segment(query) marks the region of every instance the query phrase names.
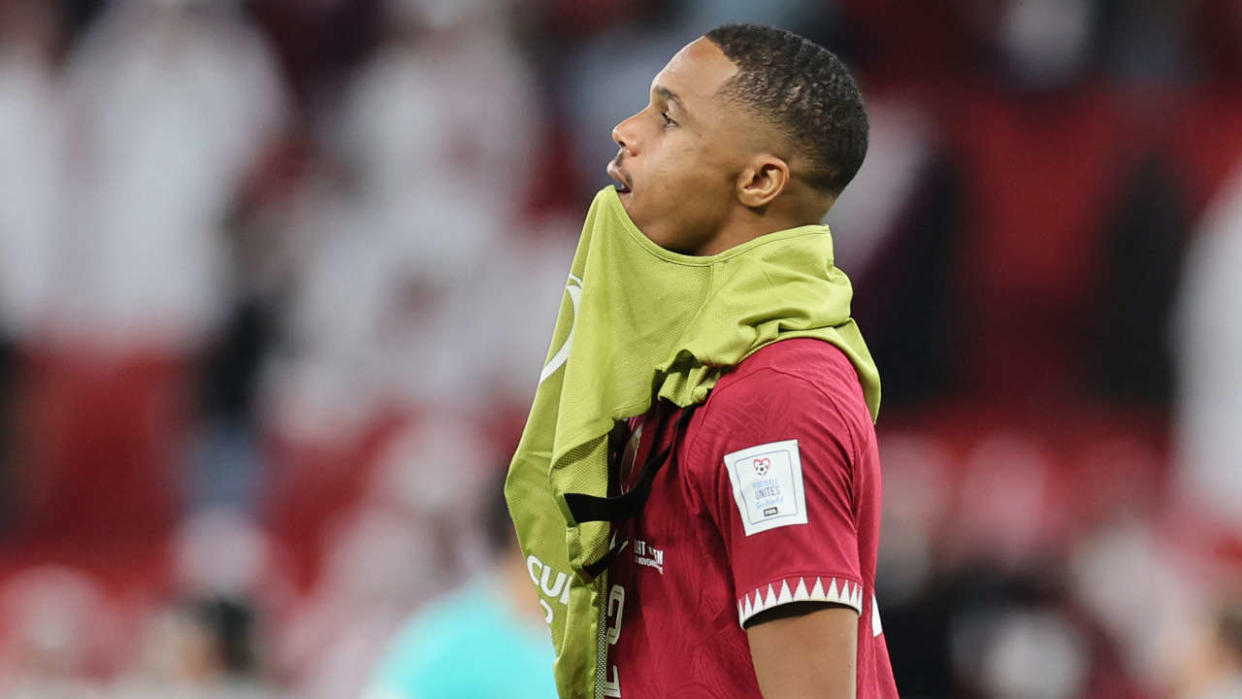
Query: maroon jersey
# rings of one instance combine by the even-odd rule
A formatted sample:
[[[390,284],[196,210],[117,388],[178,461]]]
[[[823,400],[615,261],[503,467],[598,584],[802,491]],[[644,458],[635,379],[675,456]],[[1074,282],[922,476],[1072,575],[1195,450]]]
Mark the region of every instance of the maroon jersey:
[[[695,412],[676,446],[676,455],[655,476],[646,505],[630,526],[630,545],[610,564],[605,696],[626,698],[760,698],[744,626],[755,614],[790,602],[821,601],[849,606],[858,611],[857,697],[898,697],[873,593],[880,519],[881,483],[875,433],[856,372],[848,359],[832,345],[812,338],[781,341],[760,350],[721,378],[705,403]],[[658,425],[675,423],[656,411],[630,422],[634,431],[622,463],[622,481],[628,485],[652,449]]]

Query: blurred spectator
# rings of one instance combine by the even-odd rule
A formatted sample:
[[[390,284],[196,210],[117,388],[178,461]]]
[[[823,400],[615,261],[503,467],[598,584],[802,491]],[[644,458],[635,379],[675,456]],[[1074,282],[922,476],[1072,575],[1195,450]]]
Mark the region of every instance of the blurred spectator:
[[[337,515],[337,525],[328,532],[323,571],[312,595],[303,600],[277,642],[279,664],[301,697],[329,699],[344,696],[356,696],[363,684],[368,667],[401,620],[416,603],[420,592],[426,594],[428,577],[438,572],[432,563],[436,558],[430,542],[407,520],[394,513],[370,508]]]
[[[253,613],[246,605],[227,598],[202,598],[188,600],[153,613],[144,625],[137,667],[113,687],[116,695],[138,699],[170,696],[209,699],[260,699],[274,695],[260,683],[255,648]]]
[[[1047,551],[1043,525],[1049,508],[1049,459],[1040,447],[1024,436],[1012,434],[987,435],[967,456],[962,465],[964,473],[958,488],[958,505],[955,538],[956,546],[966,560],[987,559],[1001,570],[1018,568],[1028,561],[1037,559]]]
[[[1242,696],[1242,607],[1235,603],[1223,607],[1217,616],[1211,618],[1201,643],[1187,656],[1189,667],[1176,694],[1180,699],[1231,699]]]
[[[25,355],[30,352],[39,332],[46,330],[48,297],[52,293],[56,275],[57,218],[60,212],[60,195],[68,168],[68,114],[57,57],[61,29],[55,4],[31,0],[6,0],[0,3],[0,492],[0,522],[8,523],[14,503],[10,501],[16,485],[11,481],[16,465],[15,434],[19,424],[17,380]]]
[[[1007,0],[1002,3],[994,40],[1003,60],[1002,66],[1012,77],[1014,83],[1022,88],[1040,91],[1052,89],[1077,81],[1088,67],[1094,29],[1097,25],[1096,4],[1090,0],[1049,0],[1045,2],[1030,2],[1023,0]]]
[[[413,536],[409,551],[441,551],[449,542],[457,557],[435,557],[455,576],[461,563],[477,559],[468,541],[445,541],[459,501],[417,502],[416,495],[441,492],[426,483],[445,483],[435,470],[459,464],[484,438],[453,427],[460,418],[494,421],[529,400],[563,285],[556,280],[571,255],[573,240],[557,222],[525,220],[527,199],[539,173],[531,164],[538,147],[540,111],[531,73],[513,41],[508,11],[488,5],[394,0],[383,4],[386,33],[368,61],[355,72],[335,110],[322,113],[324,160],[296,195],[290,215],[294,248],[291,292],[281,335],[263,381],[261,415],[274,444],[267,505],[279,533],[315,550],[334,508],[364,498],[367,480],[395,478],[386,497],[399,490],[416,501],[397,506],[412,517],[363,509],[359,521],[391,532],[394,542]],[[353,587],[343,572],[326,584],[314,607],[332,619]],[[341,634],[322,635],[308,624],[297,634],[309,647]],[[423,579],[405,579],[405,599],[424,594]],[[340,655],[339,667],[357,667],[356,654],[347,660],[344,639],[330,652]],[[347,675],[327,661],[317,671]],[[553,276],[532,274],[534,267],[559,269]],[[460,447],[443,442],[461,434]],[[548,313],[533,316],[536,303]]]
[[[1215,520],[1236,534],[1242,533],[1242,429],[1242,305],[1242,203],[1242,167],[1238,168],[1219,191],[1202,220],[1189,252],[1178,302],[1179,322],[1171,331],[1179,346],[1178,365],[1181,383],[1178,413],[1179,447],[1178,484],[1183,493],[1208,521]]]
[[[268,617],[264,610],[265,595],[278,585],[275,562],[267,536],[240,513],[221,508],[200,511],[184,522],[173,542],[170,601],[144,609],[139,617],[137,640],[133,658],[112,685],[116,695],[135,698],[168,696],[231,699],[257,699],[272,696],[270,676],[260,651],[269,641],[261,625]]]
[[[283,119],[282,91],[262,38],[227,4],[185,1],[127,0],[110,5],[70,56],[69,77],[75,111],[75,158],[72,181],[58,189],[56,205],[66,214],[56,232],[57,272],[40,346],[32,348],[26,392],[25,454],[32,476],[24,484],[28,528],[48,537],[148,536],[170,527],[181,497],[176,476],[190,419],[190,380],[204,343],[216,334],[231,295],[223,228],[241,184]]]
[[[46,321],[47,301],[52,288],[57,240],[57,221],[67,169],[67,107],[56,55],[59,38],[59,21],[55,4],[30,0],[6,0],[0,4],[0,163],[0,289],[0,342],[29,341]]]
[[[968,676],[977,677],[977,686],[983,696],[1006,697],[1023,697],[1029,699],[1052,699],[1085,695],[1089,656],[1088,650],[1079,630],[1056,609],[1037,609],[994,611],[984,620],[981,614],[968,621],[988,624],[983,628],[965,627],[961,633],[972,637],[961,642],[970,646],[958,650]],[[966,659],[973,656],[979,658],[975,664]]]
[[[230,294],[222,230],[244,177],[256,165],[283,118],[282,89],[265,41],[231,4],[197,0],[126,0],[111,5],[73,53],[71,71],[74,95],[83,120],[84,158],[72,200],[75,218],[69,234],[72,257],[63,269],[73,274],[58,291],[58,334],[64,342],[105,352],[154,351],[182,357],[216,332]]]
[[[341,171],[309,184],[297,219],[307,223],[297,235],[302,248],[286,344],[272,369],[274,427],[299,439],[347,440],[391,409],[406,415],[428,405],[455,410],[486,404],[485,347],[500,339],[490,323],[479,323],[490,309],[478,292],[492,258],[505,259],[503,232],[521,231],[520,217],[536,173],[530,167],[539,139],[533,78],[513,43],[507,8],[432,0],[388,0],[383,4],[386,36],[353,78],[324,138]],[[331,425],[336,434],[313,435]]]
[[[496,458],[483,436],[467,419],[436,415],[393,437],[379,455],[363,496],[351,511],[336,516],[324,536],[327,542],[318,582],[283,635],[281,664],[298,677],[297,687],[305,698],[357,696],[381,650],[410,611],[456,587],[481,565],[478,518],[480,489]]]
[[[508,218],[519,212],[531,187],[533,173],[525,170],[537,150],[539,107],[535,101],[533,77],[512,36],[513,0],[498,2],[435,0],[382,0],[385,35],[348,89],[338,132],[333,138],[356,178],[357,190],[372,203],[395,207],[413,198],[415,207],[448,207],[456,200],[438,201],[444,195],[459,197],[466,191],[475,197],[474,205]],[[416,237],[427,243],[440,236],[424,232]]]
[[[1115,642],[1126,673],[1148,687],[1164,689],[1171,685],[1192,639],[1191,621],[1200,610],[1195,606],[1205,591],[1200,582],[1189,577],[1179,553],[1158,540],[1150,523],[1123,514],[1111,521],[1106,521],[1076,542],[1069,566],[1072,587],[1075,597]],[[1171,595],[1168,590],[1178,590],[1179,594]]]
[[[501,695],[518,699],[550,699],[558,695],[551,670],[555,658],[546,626],[545,612],[529,587],[537,574],[518,549],[503,497],[500,480],[494,481],[483,516],[494,561],[491,570],[416,613],[390,644],[373,675],[366,699],[419,699],[430,696],[445,699],[485,699]]]
[[[99,583],[84,573],[60,566],[35,566],[7,580],[0,594],[0,608],[3,612],[3,643],[0,647],[0,695],[11,697],[82,696],[90,691],[93,683],[105,678],[121,659],[125,650],[115,616]]]
[[[52,288],[55,265],[57,194],[67,170],[68,114],[56,52],[61,31],[56,5],[32,0],[8,0],[0,4],[0,164],[0,269],[0,488],[5,494],[0,501],[0,520],[8,529],[16,511],[24,505],[18,481],[20,445],[17,437],[25,418],[20,393],[23,365],[41,323],[46,323],[47,297]]]
[[[219,507],[199,510],[182,522],[173,543],[171,570],[174,587],[180,596],[193,599],[255,600],[269,588],[282,584],[279,558],[269,534],[258,526],[247,512]]]

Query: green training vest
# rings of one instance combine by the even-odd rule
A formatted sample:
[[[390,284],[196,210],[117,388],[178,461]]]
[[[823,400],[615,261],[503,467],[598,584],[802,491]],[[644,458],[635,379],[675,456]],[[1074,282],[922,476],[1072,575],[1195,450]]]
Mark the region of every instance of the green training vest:
[[[880,387],[878,372],[850,312],[851,287],[846,275],[834,266],[831,237],[825,225],[810,225],[768,234],[713,256],[695,257],[664,250],[642,234],[627,215],[613,187],[598,192],[587,215],[534,401],[506,479],[505,494],[523,553],[548,618],[556,653],[555,676],[562,699],[599,699],[608,680],[602,668],[607,648],[603,629],[608,597],[605,574],[592,577],[586,570],[609,554],[610,523],[574,521],[565,494],[608,495],[608,436],[617,421],[647,413],[655,396],[684,407],[702,403],[722,372],[771,342],[798,337],[820,338],[840,348],[855,365],[873,419],[879,411]]]

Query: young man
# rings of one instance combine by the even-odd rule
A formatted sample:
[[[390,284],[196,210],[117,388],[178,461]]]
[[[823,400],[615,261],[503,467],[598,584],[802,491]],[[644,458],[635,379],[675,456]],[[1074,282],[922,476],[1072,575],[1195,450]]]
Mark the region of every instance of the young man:
[[[791,33],[752,24],[717,28],[682,49],[653,80],[648,107],[620,123],[612,133],[621,150],[607,169],[619,186],[597,196],[584,228],[552,350],[506,487],[509,503],[558,647],[557,674],[562,696],[591,696],[584,680],[595,679],[597,697],[759,697],[897,697],[873,592],[880,513],[880,474],[873,421],[879,402],[878,374],[849,315],[849,281],[832,265],[830,237],[819,223],[864,160],[868,126],[858,88],[832,53]],[[535,513],[553,507],[535,493],[546,485],[568,530]],[[584,644],[599,658],[591,672],[575,673],[588,659]],[[563,587],[557,563],[576,572]],[[607,489],[597,475],[607,452]]]

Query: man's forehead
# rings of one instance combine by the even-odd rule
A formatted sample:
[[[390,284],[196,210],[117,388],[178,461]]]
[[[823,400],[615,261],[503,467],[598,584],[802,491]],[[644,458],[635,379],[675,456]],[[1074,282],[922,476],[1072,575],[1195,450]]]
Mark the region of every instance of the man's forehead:
[[[683,101],[707,100],[714,96],[721,86],[737,73],[738,69],[712,41],[701,37],[682,48],[654,78],[652,88],[662,87],[680,96]]]

